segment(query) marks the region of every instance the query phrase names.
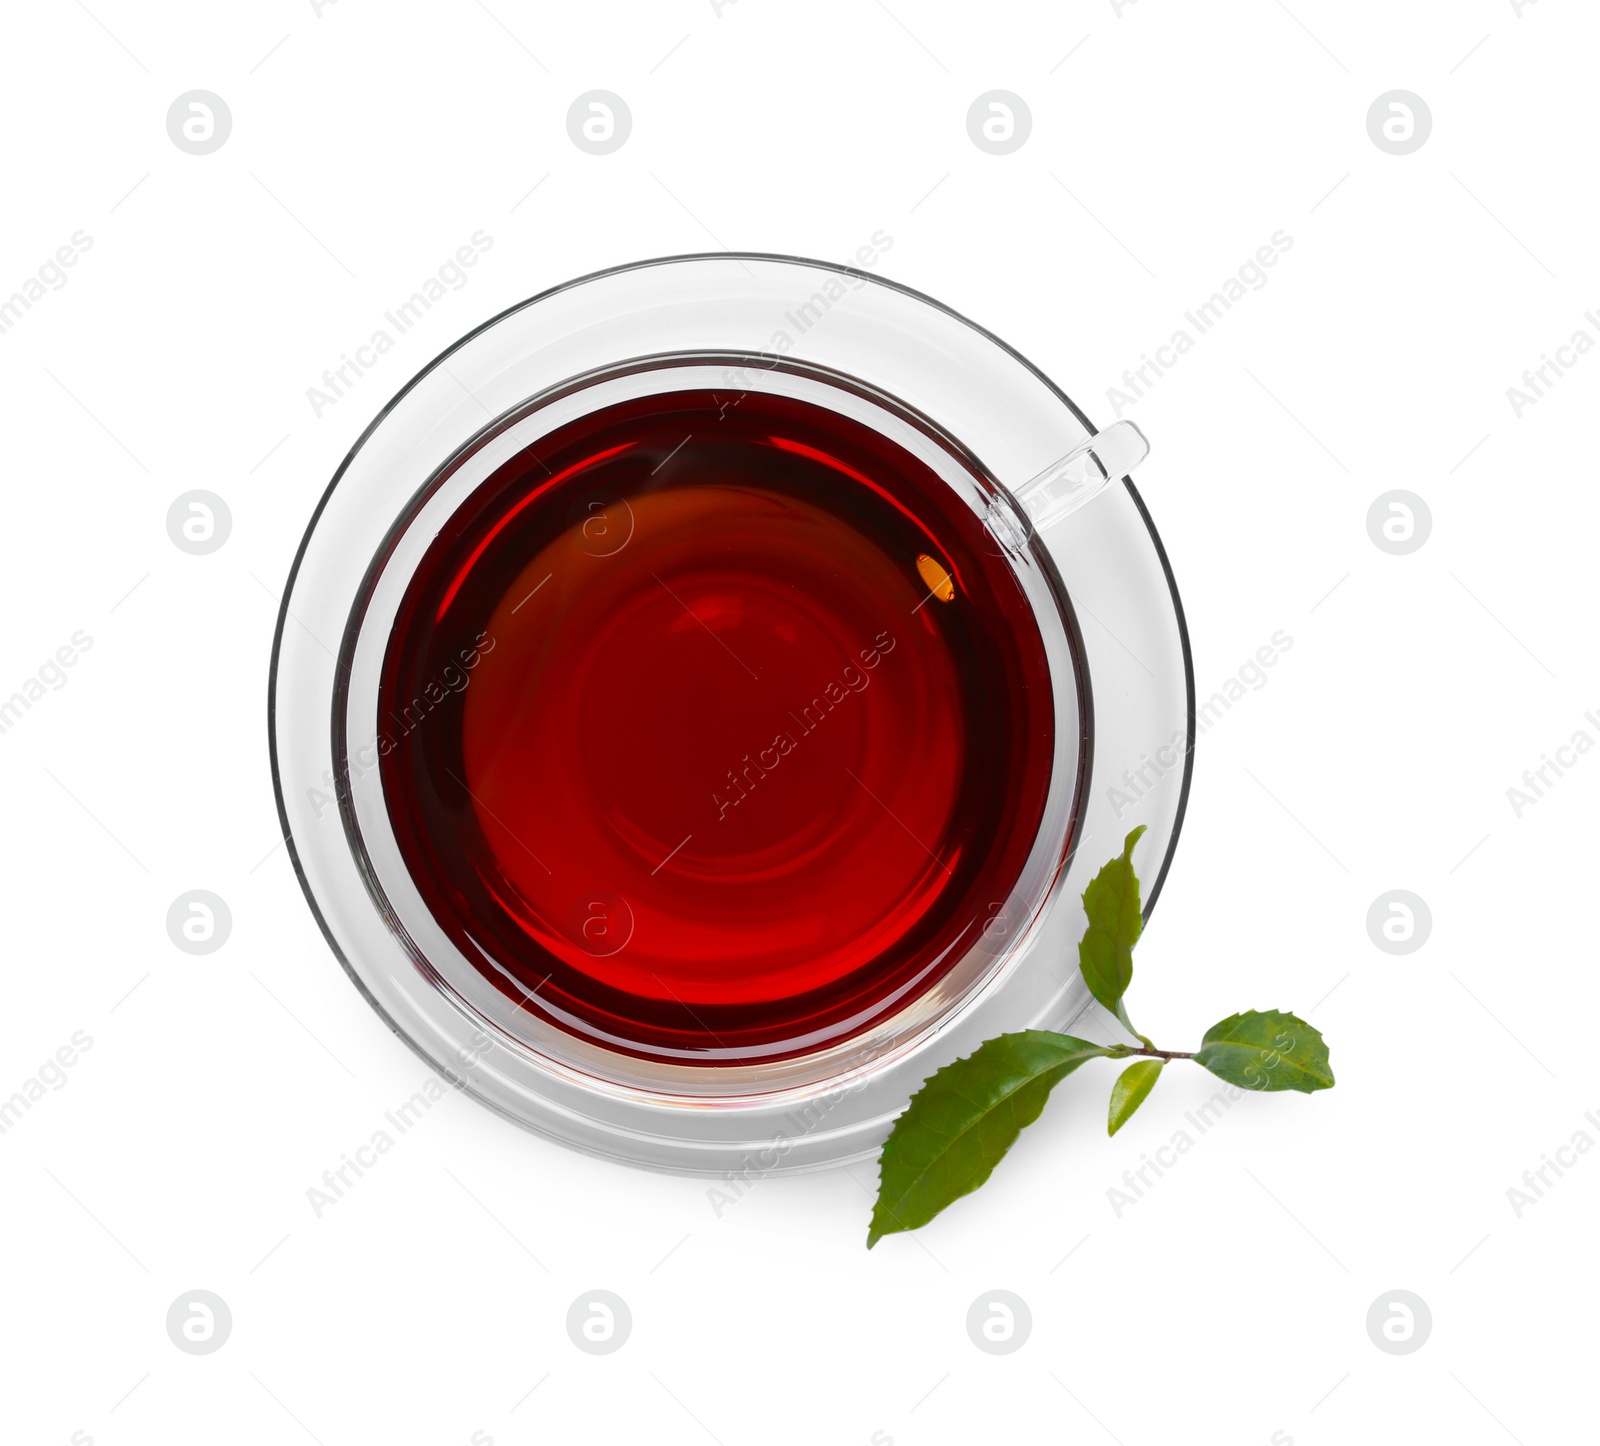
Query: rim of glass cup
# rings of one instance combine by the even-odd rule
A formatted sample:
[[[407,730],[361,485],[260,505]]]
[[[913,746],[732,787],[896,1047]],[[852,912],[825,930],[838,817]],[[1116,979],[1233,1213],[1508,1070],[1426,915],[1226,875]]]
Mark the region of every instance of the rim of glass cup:
[[[1001,975],[1048,903],[1071,851],[1093,745],[1092,700],[1081,659],[1081,633],[1053,560],[1036,537],[1019,548],[995,545],[1028,600],[1050,662],[1056,735],[1046,807],[1022,871],[979,936],[934,983],[835,1042],[789,1039],[769,1047],[770,1060],[751,1062],[752,1050],[741,1051],[742,1064],[640,1058],[619,1039],[620,1050],[541,1018],[534,1007],[555,1012],[529,990],[526,1009],[469,961],[428,909],[409,873],[396,840],[375,756],[380,729],[378,684],[394,621],[421,558],[447,521],[497,469],[559,427],[628,399],[688,390],[716,390],[717,379],[739,369],[742,389],[787,396],[845,414],[878,430],[928,465],[981,522],[1010,497],[955,440],[902,401],[851,377],[802,362],[759,367],[749,354],[704,352],[626,359],[585,376],[568,379],[488,424],[432,476],[395,523],[356,596],[339,652],[332,721],[335,788],[348,841],[374,903],[418,968],[480,1025],[535,1053],[547,1067],[567,1069],[599,1089],[626,1091],[651,1102],[732,1101],[832,1084],[864,1062],[885,1060],[914,1044]],[[368,756],[351,758],[353,737]]]
[[[603,269],[553,287],[492,317],[444,350],[406,383],[364,429],[319,500],[291,568],[275,631],[269,679],[269,745],[275,794],[291,860],[313,913],[341,965],[396,1034],[449,1080],[517,1123],[578,1148],[627,1162],[689,1173],[715,1173],[755,1156],[761,1172],[822,1167],[870,1155],[910,1093],[931,1070],[1001,1030],[973,1027],[996,1012],[976,1007],[1018,976],[1017,964],[1030,952],[1020,939],[940,1027],[924,1030],[913,1042],[796,1088],[736,1098],[625,1098],[597,1087],[594,1077],[570,1074],[476,1027],[432,985],[417,992],[422,975],[406,955],[410,981],[361,954],[372,939],[352,939],[349,891],[318,889],[312,854],[325,848],[326,839],[297,834],[287,791],[288,774],[306,777],[303,758],[285,759],[285,730],[305,729],[309,720],[292,713],[301,690],[294,684],[290,717],[282,719],[286,629],[320,523],[366,446],[452,357],[534,308],[612,279],[679,272],[660,292],[681,303],[686,268],[715,295],[751,290],[731,275],[734,265],[754,280],[753,270],[845,277],[902,307],[924,308],[955,325],[972,349],[992,348],[1038,383],[1088,437],[1095,429],[1065,394],[1015,349],[945,305],[903,285],[851,267],[788,256],[757,253],[693,253]],[[1137,490],[1126,477],[1122,481],[1158,565],[1177,638],[1169,673],[1181,666],[1185,726],[1173,734],[1173,748],[1182,740],[1182,768],[1162,799],[1165,838],[1144,905],[1148,917],[1163,884],[1187,806],[1195,729],[1193,677],[1186,623],[1166,552]],[[1090,1003],[1075,973],[1065,987],[1023,990],[1011,1007],[1029,1018],[1010,1027],[1065,1027]],[[527,405],[526,395],[456,442],[430,479],[470,443]],[[1053,908],[1068,876],[1074,838],[1069,825],[1067,853],[1031,931],[1043,916],[1076,911]],[[1071,617],[1071,604],[1047,548],[1038,548]],[[794,293],[778,291],[762,299],[780,303]],[[954,436],[958,456],[971,456],[961,437]],[[917,407],[901,399],[903,412],[919,416]],[[867,389],[894,395],[864,379]],[[976,475],[994,477],[981,463]]]

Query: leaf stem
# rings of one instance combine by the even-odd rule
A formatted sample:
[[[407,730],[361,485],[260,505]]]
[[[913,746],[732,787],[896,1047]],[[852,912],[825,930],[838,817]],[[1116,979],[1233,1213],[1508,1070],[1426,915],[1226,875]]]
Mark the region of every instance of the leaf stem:
[[[1108,1057],[1119,1059],[1134,1056],[1142,1056],[1158,1058],[1167,1061],[1178,1059],[1194,1059],[1196,1054],[1189,1052],[1167,1051],[1156,1048],[1145,1039],[1146,1048],[1135,1048],[1128,1046],[1117,1046]]]

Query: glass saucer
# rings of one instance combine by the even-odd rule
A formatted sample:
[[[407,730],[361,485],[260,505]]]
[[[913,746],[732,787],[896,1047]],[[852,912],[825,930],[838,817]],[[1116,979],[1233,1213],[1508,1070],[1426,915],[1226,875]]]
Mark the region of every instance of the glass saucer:
[[[712,1174],[819,1168],[872,1155],[908,1097],[928,1074],[998,1033],[1024,1028],[1066,1029],[1090,1002],[1075,968],[1083,886],[1137,823],[1148,826],[1138,857],[1153,907],[1181,825],[1193,752],[1193,688],[1181,608],[1162,547],[1134,486],[1125,479],[1040,534],[1010,495],[1095,435],[1084,417],[1044,376],[996,338],[924,296],[860,271],[791,257],[717,254],[650,261],[585,277],[524,302],[465,337],[411,380],[364,434],[324,494],[294,564],[275,635],[269,691],[269,736],[280,817],[301,884],[337,958],[389,1026],[445,1076],[519,1124],[595,1154],[661,1169]],[[727,1068],[647,1058],[576,1032],[492,986],[429,912],[393,839],[377,757],[378,675],[402,596],[428,543],[499,465],[570,420],[623,399],[683,388],[780,393],[851,415],[916,453],[981,517],[1001,508],[1009,522],[993,529],[1047,638],[1056,722],[1056,765],[1044,818],[1013,893],[939,982],[850,1036]]]

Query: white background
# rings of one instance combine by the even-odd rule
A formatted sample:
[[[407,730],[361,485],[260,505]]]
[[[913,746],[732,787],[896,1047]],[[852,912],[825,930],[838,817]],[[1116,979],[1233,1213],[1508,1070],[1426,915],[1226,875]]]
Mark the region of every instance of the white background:
[[[218,4],[55,0],[6,14],[4,294],[82,229],[94,244],[0,342],[5,444],[0,695],[10,695],[80,628],[94,645],[0,740],[6,916],[0,1095],[17,1088],[80,1029],[94,1044],[0,1141],[6,1258],[1,1433],[10,1442],[838,1442],[1343,1443],[1569,1441],[1587,1434],[1600,1151],[1586,1154],[1518,1218],[1506,1193],[1600,1109],[1590,908],[1600,756],[1587,754],[1518,818],[1506,791],[1600,709],[1593,645],[1593,354],[1517,417],[1505,392],[1599,307],[1593,86],[1600,18],[1577,2],[1319,0],[955,5],[924,0],[540,5],[527,0]],[[278,840],[265,746],[265,675],[277,597],[314,502],[352,441],[403,381],[460,334],[522,297],[599,266],[722,245],[844,260],[879,229],[894,239],[879,268],[998,331],[1105,425],[1108,388],[1281,228],[1294,240],[1269,277],[1129,410],[1156,447],[1140,478],[1184,593],[1203,698],[1281,628],[1294,647],[1201,741],[1188,821],[1129,996],[1140,1027],[1178,1049],[1235,1008],[1296,1008],[1324,1029],[1339,1082],[1331,1093],[1247,1098],[1120,1218],[1106,1193],[1212,1092],[1200,1070],[1172,1070],[1122,1135],[1104,1136],[1108,1065],[1075,1076],[984,1188],[923,1231],[863,1251],[872,1169],[761,1183],[718,1217],[703,1182],[627,1171],[542,1143],[453,1093],[320,1220],[305,1193],[421,1085],[424,1069],[357,996],[318,933]],[[495,245],[446,301],[319,419],[305,391],[480,228]],[[596,1287],[628,1301],[634,1334],[613,1356],[580,1354],[563,1328],[569,1302]],[[226,498],[234,531],[220,552],[192,558],[167,539],[167,506],[192,487]],[[234,931],[221,951],[193,958],[167,939],[167,905],[197,887],[229,902]],[[1032,1339],[1003,1358],[975,1350],[963,1322],[976,1295],[1001,1288],[1029,1302]],[[168,1304],[197,1287],[228,1301],[233,1335],[215,1355],[184,1355],[166,1336]],[[634,132],[614,155],[584,155],[565,131],[570,101],[596,87],[626,98]],[[1368,505],[1397,486],[1427,499],[1433,531],[1420,551],[1391,557],[1368,539]],[[1021,150],[995,158],[968,140],[967,106],[997,87],[1026,99],[1034,130]],[[172,99],[198,87],[226,98],[234,129],[213,155],[185,155],[164,126]],[[1420,151],[1396,158],[1368,139],[1368,105],[1397,87],[1426,98],[1434,130]],[[1397,1287],[1422,1296],[1434,1319],[1423,1349],[1394,1357],[1368,1340],[1367,1307]],[[1429,902],[1432,937],[1402,958],[1373,947],[1367,907],[1397,887]]]

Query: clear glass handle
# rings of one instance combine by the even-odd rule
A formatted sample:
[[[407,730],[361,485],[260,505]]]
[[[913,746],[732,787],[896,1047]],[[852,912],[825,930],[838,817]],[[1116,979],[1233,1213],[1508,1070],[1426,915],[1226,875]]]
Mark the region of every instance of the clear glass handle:
[[[1101,431],[1012,491],[1024,517],[998,499],[990,508],[990,528],[1004,541],[1020,547],[1032,533],[1047,531],[1098,494],[1110,482],[1130,474],[1148,455],[1149,443],[1138,427],[1124,419]]]

